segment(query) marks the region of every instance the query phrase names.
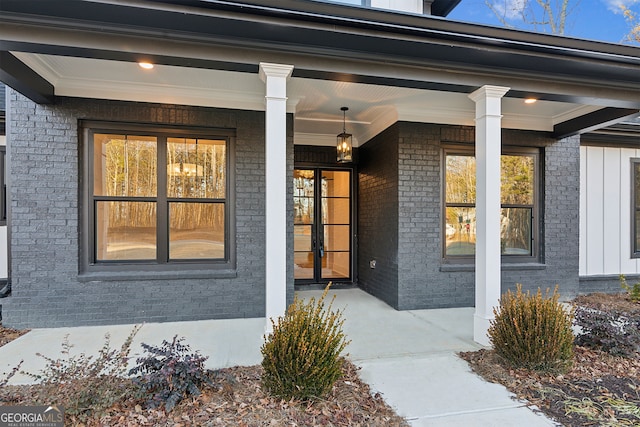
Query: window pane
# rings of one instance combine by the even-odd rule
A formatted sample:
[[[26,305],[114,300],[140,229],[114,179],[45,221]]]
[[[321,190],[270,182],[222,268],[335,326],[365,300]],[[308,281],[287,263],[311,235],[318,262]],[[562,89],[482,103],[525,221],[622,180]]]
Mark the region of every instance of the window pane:
[[[151,202],[110,202],[96,202],[96,261],[117,260],[156,260],[156,204]]]
[[[471,255],[475,254],[476,233],[476,212],[475,208],[468,208],[448,207],[446,210],[446,223],[445,228],[446,244],[445,255],[449,256],[464,255]]]
[[[508,204],[533,205],[534,201],[534,157],[521,155],[501,155],[501,203]]]
[[[126,135],[94,134],[94,195],[101,196],[148,197],[155,197],[157,190],[157,142],[155,137]]]
[[[501,253],[504,255],[532,255],[532,243],[531,239],[532,227],[532,209],[528,208],[503,208],[501,211]]]
[[[350,204],[351,200],[348,198],[322,198],[323,222],[325,224],[350,224]]]
[[[186,138],[168,138],[167,143],[167,196],[174,198],[225,198],[226,160],[226,142],[222,140],[192,139]]]
[[[635,199],[635,206],[636,208],[640,208],[640,162],[634,162],[633,164],[634,182],[634,188],[633,188]]]
[[[446,155],[446,203],[475,203],[476,192],[476,171],[475,158],[472,156],[456,155]]]
[[[225,258],[224,235],[224,203],[170,203],[169,220],[170,224],[169,249],[169,259],[221,259]]]

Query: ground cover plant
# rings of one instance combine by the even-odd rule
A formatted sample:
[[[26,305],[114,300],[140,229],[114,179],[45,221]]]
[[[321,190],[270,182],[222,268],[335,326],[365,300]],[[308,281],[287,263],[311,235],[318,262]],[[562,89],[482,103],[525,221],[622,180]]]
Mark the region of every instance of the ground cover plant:
[[[573,365],[564,373],[537,371],[521,368],[515,368],[503,360],[495,351],[483,349],[479,351],[461,353],[460,356],[468,362],[474,371],[488,381],[503,384],[519,398],[527,401],[538,408],[548,416],[566,427],[601,426],[640,426],[640,354],[636,350],[630,351],[623,356],[615,350],[618,345],[608,347],[594,344],[588,346],[574,345]],[[640,303],[633,301],[628,293],[619,294],[594,294],[577,297],[572,303],[577,311],[587,311],[610,314],[617,313],[628,319],[637,319],[640,315]],[[583,329],[585,339],[596,342],[604,321],[597,321],[595,331],[596,338]],[[589,327],[595,322],[587,322]],[[611,354],[605,350],[613,350]],[[625,338],[621,335],[623,343]]]

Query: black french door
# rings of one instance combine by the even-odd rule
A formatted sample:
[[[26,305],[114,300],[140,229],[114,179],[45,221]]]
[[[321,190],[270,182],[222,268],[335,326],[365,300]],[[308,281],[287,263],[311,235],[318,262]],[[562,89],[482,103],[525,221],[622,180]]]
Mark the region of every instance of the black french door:
[[[306,168],[294,170],[294,277],[297,284],[312,283],[325,283],[329,281],[352,281],[352,227],[351,223],[352,213],[352,170]]]

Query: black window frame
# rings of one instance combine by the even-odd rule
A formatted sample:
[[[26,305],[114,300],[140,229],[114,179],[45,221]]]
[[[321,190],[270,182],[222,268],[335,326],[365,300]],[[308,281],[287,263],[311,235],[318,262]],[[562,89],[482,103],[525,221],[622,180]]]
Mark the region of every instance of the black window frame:
[[[0,145],[0,226],[7,226],[7,192],[6,159],[6,145]]]
[[[80,275],[92,280],[144,279],[146,273],[150,278],[173,277],[187,278],[194,277],[235,277],[236,259],[235,216],[235,139],[236,133],[234,129],[185,126],[178,126],[81,120],[79,123],[82,149],[81,165],[82,175],[81,231],[82,241]],[[220,140],[225,140],[226,173],[225,178],[225,199],[215,199],[216,203],[224,203],[224,236],[225,255],[223,259],[169,259],[168,252],[169,241],[168,218],[169,201],[192,202],[196,199],[175,199],[166,197],[166,190],[155,197],[156,202],[162,200],[158,205],[156,233],[157,239],[157,258],[153,260],[96,260],[96,233],[95,202],[109,199],[109,197],[94,195],[93,134],[129,134],[158,137],[158,163],[165,161],[162,156],[166,154],[166,142],[168,138],[190,138]],[[166,169],[158,167],[158,189],[166,187],[166,174],[160,174]],[[126,201],[127,197],[118,197],[116,201]],[[147,201],[136,197],[136,201]],[[203,199],[208,203],[214,199]],[[168,211],[164,214],[161,207]]]
[[[636,182],[640,183],[640,158],[630,158],[631,174],[631,204],[630,202],[631,214],[631,258],[640,258],[640,246],[638,243],[638,233],[640,233],[640,227],[637,226],[637,223],[640,218],[640,200],[636,200],[640,197],[639,189],[636,189]],[[636,173],[638,173],[638,177],[636,177]]]
[[[524,155],[534,157],[534,196],[531,217],[531,255],[501,254],[501,262],[506,264],[533,263],[540,263],[540,246],[541,238],[540,233],[541,195],[542,175],[540,162],[541,150],[536,147],[506,146],[502,145],[501,155]],[[441,179],[442,186],[441,193],[441,204],[442,208],[441,215],[441,256],[443,264],[471,264],[475,262],[475,255],[446,255],[446,211],[447,207],[457,207],[462,203],[447,203],[446,196],[446,163],[447,155],[475,156],[475,147],[461,144],[443,144],[441,162],[442,166]],[[521,208],[523,205],[501,203],[501,208]],[[465,203],[463,207],[475,207],[477,203]]]

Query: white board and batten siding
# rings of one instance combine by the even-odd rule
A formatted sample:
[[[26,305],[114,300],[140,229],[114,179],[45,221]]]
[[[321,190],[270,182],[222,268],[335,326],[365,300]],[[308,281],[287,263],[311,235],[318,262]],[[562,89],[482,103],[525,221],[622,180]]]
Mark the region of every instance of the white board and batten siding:
[[[640,149],[590,146],[581,146],[580,153],[580,225],[579,272],[580,276],[616,275],[621,274],[633,275],[640,273],[640,261],[632,256],[631,226],[632,222],[631,177],[632,170],[631,159],[640,157]]]
[[[7,226],[0,226],[0,279],[8,279],[8,253],[7,230]],[[6,146],[6,136],[0,134],[0,146]]]

